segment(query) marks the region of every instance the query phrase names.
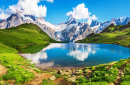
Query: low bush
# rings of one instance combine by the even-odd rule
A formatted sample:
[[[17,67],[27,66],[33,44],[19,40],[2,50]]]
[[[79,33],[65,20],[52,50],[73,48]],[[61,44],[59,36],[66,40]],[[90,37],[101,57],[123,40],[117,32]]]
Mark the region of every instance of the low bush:
[[[13,66],[15,65],[11,66],[8,70],[7,69],[8,73],[2,76],[3,80],[11,80],[15,79],[16,81],[16,83],[22,83],[32,80],[33,77],[34,79],[34,74],[26,70],[19,66]]]
[[[79,83],[76,85],[110,85],[106,82],[89,82],[87,83]]]
[[[55,85],[51,83],[46,79],[44,79],[42,85]]]
[[[123,59],[113,65],[114,69],[115,67],[119,69],[123,66],[121,65],[124,65],[126,62],[127,64],[127,59],[125,60]]]
[[[130,75],[125,75],[123,76],[122,77],[122,81],[130,81]]]
[[[130,85],[130,81],[124,81],[119,84],[121,85]]]
[[[95,71],[89,76],[92,82],[99,82],[97,81],[104,82],[105,81],[110,82],[114,82],[117,77],[118,73],[118,69],[114,68],[111,68],[107,71]]]

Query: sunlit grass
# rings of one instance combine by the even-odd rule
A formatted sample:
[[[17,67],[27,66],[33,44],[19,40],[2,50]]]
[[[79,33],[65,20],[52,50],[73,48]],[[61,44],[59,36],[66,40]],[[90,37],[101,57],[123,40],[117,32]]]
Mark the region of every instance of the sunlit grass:
[[[130,22],[128,25],[123,25],[125,26],[121,25],[115,26],[110,26],[105,29],[104,29],[102,33],[95,34],[82,40],[76,42],[83,43],[103,43],[112,44],[116,44],[127,47],[130,47],[130,24],[129,26]]]

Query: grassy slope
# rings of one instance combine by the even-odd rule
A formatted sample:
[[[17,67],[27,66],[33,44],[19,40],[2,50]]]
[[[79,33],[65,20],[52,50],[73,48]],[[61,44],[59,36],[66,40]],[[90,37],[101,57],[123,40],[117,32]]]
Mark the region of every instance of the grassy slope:
[[[2,76],[0,76],[0,85],[4,85],[6,83],[6,85],[7,85],[12,82],[13,83],[17,83],[19,84],[33,80],[35,76],[34,77],[34,73],[30,72],[24,68],[23,67],[31,68],[35,70],[37,72],[43,72],[39,69],[35,68],[35,64],[30,64],[31,61],[27,60],[19,55],[17,54],[20,52],[27,52],[32,53],[40,51],[42,49],[50,43],[54,42],[58,42],[52,39],[44,32],[37,26],[33,24],[22,24],[22,25],[15,27],[13,27],[9,29],[1,29],[0,32],[0,64],[4,66],[8,69],[6,74]],[[3,83],[4,81],[4,84]]]
[[[3,82],[3,81],[7,83],[11,81],[7,81],[9,80],[13,80],[10,82],[17,83],[23,83],[32,80],[34,78],[34,74],[33,73],[28,71],[23,68],[22,67],[22,66],[32,68],[35,68],[35,69],[35,71],[40,72],[42,72],[34,66],[36,65],[34,64],[30,64],[30,61],[28,60],[24,60],[26,59],[22,57],[18,54],[16,53],[21,52],[35,52],[40,51],[44,47],[50,43],[53,42],[57,42],[53,40],[44,32],[37,26],[33,24],[25,24],[15,27],[13,27],[9,29],[0,30],[0,64],[1,64],[7,68],[8,68],[6,75],[0,76],[0,85],[2,84],[1,81]]]
[[[129,24],[122,26],[124,25],[119,25],[117,26],[111,25],[103,30],[102,33],[95,34],[91,34],[86,38],[82,40],[76,42],[81,43],[101,43],[112,44],[116,44],[127,47],[130,47],[130,23],[127,23]]]
[[[15,48],[21,52],[30,52],[30,51],[28,47],[30,47],[31,45],[31,49],[33,44],[34,45],[36,45],[36,46],[33,46],[34,49],[34,47],[37,48],[38,48],[36,51],[39,51],[39,46],[37,47],[37,43],[38,44],[41,44],[42,48],[41,46],[41,49],[47,45],[52,42],[57,42],[52,39],[36,25],[32,24],[22,24],[22,25],[15,27],[14,27],[7,29],[1,29],[0,32],[0,43],[1,43],[8,46]],[[26,50],[27,48],[28,50]]]
[[[17,50],[8,46],[4,45],[0,43],[0,64],[4,65],[4,66],[9,69],[7,71],[8,73],[2,76],[0,76],[0,81],[6,80],[5,81],[8,82],[7,80],[16,80],[15,83],[27,82],[28,81],[32,80],[34,78],[34,74],[22,68],[21,65],[23,66],[27,66],[28,65],[32,66],[31,64],[19,55],[17,54],[18,52]]]

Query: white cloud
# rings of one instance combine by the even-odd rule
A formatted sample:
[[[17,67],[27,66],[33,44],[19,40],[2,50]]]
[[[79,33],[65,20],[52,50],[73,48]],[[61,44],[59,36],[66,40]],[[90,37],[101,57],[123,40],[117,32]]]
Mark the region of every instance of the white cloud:
[[[45,0],[52,3],[53,3],[54,0]]]
[[[15,5],[8,6],[10,7],[4,11],[7,11],[5,12],[9,14],[16,13],[18,11],[19,11],[24,14],[34,15],[36,17],[46,17],[47,9],[45,5],[43,7],[42,3],[41,5],[39,5],[40,1],[43,1],[41,0],[19,0],[17,4]],[[45,0],[48,1],[53,2],[53,0]]]
[[[6,14],[2,11],[0,14],[0,19],[6,19],[10,16],[7,14]]]
[[[88,17],[93,20],[97,19],[97,18],[94,14],[92,17]]]
[[[81,5],[80,3],[77,7],[76,5],[76,8],[73,8],[73,11],[71,11],[66,14],[67,16],[71,15],[76,19],[80,19],[78,20],[84,19],[88,19],[90,22],[90,20],[94,20],[98,18],[94,15],[90,16],[91,14],[88,10],[88,8],[85,8],[85,4],[83,2]]]

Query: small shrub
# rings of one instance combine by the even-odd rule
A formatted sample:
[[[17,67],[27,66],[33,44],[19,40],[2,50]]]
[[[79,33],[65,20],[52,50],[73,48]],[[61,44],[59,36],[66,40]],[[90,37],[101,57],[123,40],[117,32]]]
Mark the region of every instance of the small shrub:
[[[86,83],[87,81],[88,80],[84,77],[81,77],[78,79],[79,83]]]
[[[34,74],[26,70],[21,67],[17,66],[11,66],[8,70],[8,71],[9,72],[1,77],[5,80],[11,80],[15,79],[16,81],[16,83],[22,83],[32,80],[33,77],[34,79]]]
[[[46,79],[44,79],[42,85],[54,85],[51,83]]]

